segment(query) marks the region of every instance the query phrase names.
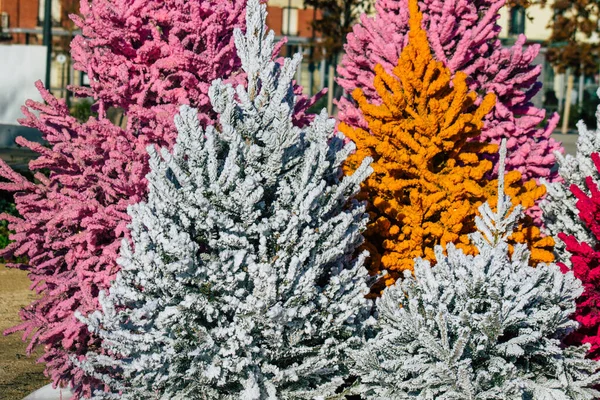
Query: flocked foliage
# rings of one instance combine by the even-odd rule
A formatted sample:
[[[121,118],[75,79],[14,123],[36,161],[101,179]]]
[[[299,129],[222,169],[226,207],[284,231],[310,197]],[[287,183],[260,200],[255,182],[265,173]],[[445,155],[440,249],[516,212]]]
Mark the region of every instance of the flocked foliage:
[[[10,222],[9,228],[17,233],[10,238],[15,241],[2,253],[4,257],[28,257],[26,265],[11,265],[28,271],[34,289],[41,296],[21,311],[22,324],[10,329],[6,333],[22,331],[24,338],[30,336],[29,352],[42,345],[45,353],[39,360],[46,363],[46,371],[55,383],[73,386],[74,396],[90,394],[97,383],[71,362],[72,356],[83,357],[89,347],[98,347],[99,341],[74,316],[75,309],[87,313],[98,308],[98,291],[108,288],[118,269],[116,261],[122,238],[128,235],[126,206],[143,200],[147,192],[148,157],[145,148],[150,142],[162,145],[172,144],[175,136],[172,119],[178,104],[190,104],[202,107],[215,70],[225,79],[239,68],[239,60],[234,57],[233,28],[244,26],[245,1],[220,2],[206,0],[195,2],[82,2],[82,19],[75,18],[85,31],[73,44],[72,52],[78,68],[89,74],[92,87],[88,90],[75,90],[96,99],[100,116],[81,123],[71,117],[64,101],[56,99],[37,82],[46,104],[29,101],[22,124],[40,130],[50,148],[18,138],[16,142],[40,154],[29,166],[36,173],[37,182],[30,183],[1,162],[0,174],[10,182],[0,185],[0,189],[14,191],[17,208],[22,218],[6,217]],[[121,107],[128,117],[128,127],[124,130],[112,125],[104,116],[108,107]],[[215,116],[199,109],[200,119],[207,122]],[[181,94],[192,82],[195,87],[189,96]],[[164,25],[172,22],[176,25],[170,29]]]
[[[127,205],[142,201],[148,188],[145,176],[147,169],[146,143],[132,134],[113,125],[106,119],[91,118],[83,125],[69,114],[66,104],[42,90],[46,104],[27,102],[32,110],[25,109],[27,119],[22,123],[40,129],[50,147],[18,138],[17,143],[35,151],[40,155],[30,163],[30,168],[35,174],[36,182],[31,182],[11,169],[4,162],[0,162],[0,175],[10,182],[0,184],[1,189],[15,192],[15,202],[21,218],[3,214],[9,222],[9,229],[16,231],[10,238],[14,241],[3,251],[2,256],[8,259],[23,257],[27,259],[26,264],[7,264],[26,270],[38,297],[19,313],[23,322],[4,333],[23,332],[23,339],[30,337],[28,353],[41,346],[45,350],[39,361],[46,363],[46,371],[56,384],[72,385],[75,395],[90,394],[95,382],[70,362],[70,356],[83,356],[89,346],[98,346],[98,338],[91,336],[85,326],[76,320],[73,314],[77,309],[87,312],[98,309],[97,292],[108,287],[117,270],[116,261],[121,239],[126,235],[129,218],[126,213]],[[33,111],[40,111],[39,117]]]
[[[496,154],[497,145],[467,140],[478,137],[485,116],[493,106],[495,95],[488,94],[479,105],[475,105],[477,95],[468,89],[466,73],[458,72],[453,76],[447,67],[432,58],[426,34],[420,23],[421,17],[416,0],[410,2],[411,19],[408,45],[404,48],[396,68],[389,75],[382,66],[377,66],[374,86],[382,100],[381,104],[372,104],[361,89],[356,89],[353,95],[368,125],[367,129],[354,128],[342,121],[338,129],[356,143],[358,151],[347,160],[346,171],[353,171],[365,156],[372,156],[374,172],[362,185],[361,198],[368,201],[371,221],[365,236],[367,240],[365,246],[370,252],[369,268],[374,273],[387,269],[386,284],[391,284],[407,269],[412,269],[415,258],[421,257],[431,262],[435,261],[434,246],[453,243],[468,254],[473,254],[477,249],[467,236],[474,231],[476,210],[484,201],[496,199],[496,182],[488,180],[486,175],[492,168],[492,161],[479,159],[478,154]],[[526,217],[511,239],[528,244],[532,250],[532,263],[553,261],[552,238],[542,236],[539,229],[533,225],[531,218]],[[516,204],[531,207],[546,190],[532,180],[522,185],[519,171],[511,171],[507,176],[507,189]]]
[[[127,117],[128,129],[133,129],[149,138],[151,142],[173,144],[176,137],[173,119],[180,105],[187,104],[199,110],[199,117],[204,125],[213,121],[216,117],[210,105],[208,92],[211,82],[218,78],[229,78],[233,71],[238,71],[241,64],[235,52],[232,33],[234,27],[243,27],[245,0],[204,0],[200,1],[162,0],[139,1],[133,0],[83,0],[81,4],[81,16],[72,16],[76,25],[82,30],[82,35],[75,37],[72,46],[72,55],[75,61],[74,67],[88,74],[90,81],[90,88],[76,88],[76,94],[94,97],[100,115],[104,115],[108,108],[115,107],[122,109]],[[305,124],[310,118],[303,112],[314,102],[300,96],[294,120],[299,124]],[[241,76],[231,77],[233,82],[240,82]],[[296,93],[301,94],[301,87],[295,86]]]
[[[508,239],[521,214],[520,205],[511,209],[511,200],[504,192],[500,181],[500,197],[495,212],[487,202],[480,208],[476,223],[478,230],[471,236],[478,249],[478,255],[469,256],[450,244],[446,255],[441,247],[436,248],[436,266],[421,258],[415,262],[414,277],[407,273],[405,279],[386,289],[377,303],[379,333],[356,355],[356,372],[361,378],[360,391],[370,399],[434,399],[438,400],[491,399],[504,400],[525,399],[548,400],[595,400],[600,394],[594,387],[600,383],[600,363],[585,358],[586,346],[562,347],[561,340],[578,325],[568,317],[575,311],[575,298],[582,292],[582,285],[571,272],[564,275],[556,264],[542,264],[535,268],[529,266],[529,251],[520,243],[510,253]]]
[[[582,120],[577,123],[578,130],[577,149],[575,154],[560,155],[557,159],[559,173],[561,181],[546,184],[548,194],[546,199],[540,204],[543,211],[544,223],[549,232],[555,237],[560,233],[573,236],[580,242],[585,242],[594,247],[598,244],[598,240],[581,219],[576,204],[577,200],[571,191],[571,186],[574,185],[587,192],[586,178],[591,177],[595,183],[600,183],[600,174],[594,164],[591,155],[600,152],[600,131],[587,128]],[[558,239],[556,243],[558,260],[570,266],[569,255],[564,250],[564,244]],[[600,121],[600,106],[596,112],[596,116]]]
[[[204,124],[216,118],[214,110],[208,106],[208,90],[211,81],[217,77],[235,82],[245,81],[233,44],[233,27],[244,28],[245,0],[219,1],[104,1],[82,2],[82,17],[75,19],[84,31],[73,44],[73,54],[78,68],[89,74],[91,81],[90,89],[76,89],[80,94],[92,96],[99,116],[82,123],[71,117],[64,101],[56,99],[37,82],[45,104],[29,101],[21,124],[40,130],[50,146],[42,146],[20,138],[16,142],[40,154],[29,166],[38,179],[32,184],[0,161],[0,175],[10,182],[0,184],[0,189],[14,192],[17,209],[22,218],[3,215],[10,221],[9,228],[16,232],[11,238],[14,242],[0,255],[5,258],[28,259],[28,263],[8,265],[27,270],[38,297],[21,312],[22,324],[6,332],[22,331],[25,339],[30,336],[29,353],[39,346],[45,351],[40,360],[46,363],[46,371],[55,384],[72,385],[75,396],[91,393],[94,382],[70,361],[73,356],[83,357],[89,347],[99,347],[99,338],[91,334],[74,316],[76,309],[86,314],[98,308],[98,291],[107,289],[119,268],[116,262],[122,238],[128,236],[126,206],[145,200],[148,190],[145,176],[149,171],[146,145],[153,144],[171,146],[176,136],[173,118],[180,104],[188,104],[198,109],[198,118]],[[299,95],[293,117],[296,125],[303,125],[312,118],[305,111],[313,102]],[[121,129],[111,124],[104,115],[111,106],[121,108],[127,118],[127,129]],[[293,90],[297,93],[302,89],[296,85]]]
[[[572,344],[590,343],[589,358],[600,359],[600,315],[597,310],[600,303],[600,182],[600,132],[587,129],[583,122],[578,122],[579,135],[576,154],[559,158],[559,172],[564,181],[548,184],[548,196],[542,204],[546,225],[556,238],[557,252],[563,272],[572,271],[576,277],[583,282],[584,291],[577,301],[577,309],[573,317],[580,325],[577,331],[570,335],[565,342]],[[597,113],[600,120],[600,108]]]
[[[571,344],[589,343],[591,347],[588,356],[594,359],[600,359],[600,315],[597,310],[600,303],[600,250],[596,244],[600,238],[600,189],[592,177],[586,177],[586,192],[573,184],[571,190],[577,200],[576,205],[581,221],[595,239],[592,244],[585,241],[578,241],[576,237],[562,232],[557,237],[565,243],[565,251],[569,259],[570,268],[566,265],[561,265],[564,272],[572,271],[576,277],[583,282],[584,292],[577,300],[577,307],[574,318],[580,325],[579,329],[567,338],[566,343]],[[591,157],[598,172],[600,169],[600,153],[593,153]]]
[[[83,366],[112,388],[112,392],[97,392],[96,398],[135,399],[309,399],[333,395],[349,373],[347,350],[361,344],[362,331],[369,326],[371,303],[366,299],[368,275],[362,264],[366,254],[354,258],[367,222],[364,204],[352,199],[371,170],[367,158],[354,175],[343,177],[341,164],[354,147],[333,129],[335,124],[323,111],[309,127],[297,128],[292,122],[295,101],[292,79],[301,60],[300,54],[280,65],[271,60],[274,34],[264,35],[265,5],[249,0],[247,14],[247,33],[235,32],[236,45],[248,80],[246,89],[215,80],[209,92],[214,110],[220,115],[218,125],[203,129],[194,110],[184,106],[176,120],[179,135],[173,153],[149,147],[151,171],[148,177],[150,191],[147,201],[130,207],[132,246],[124,239],[119,262],[122,267],[108,295],[100,294],[102,310],[82,318],[103,340],[104,354],[90,354]]]
[[[77,88],[77,94],[94,97],[101,116],[111,107],[120,107],[128,117],[128,124],[134,125],[154,142],[174,143],[176,133],[173,128],[173,119],[179,104],[189,104],[199,110],[200,117],[205,124],[211,122],[213,116],[208,99],[208,88],[212,80],[228,76],[239,67],[239,60],[235,55],[232,33],[233,27],[242,27],[246,2],[237,0],[229,1],[207,0],[203,1],[157,0],[145,1],[123,0],[85,0],[80,3],[81,16],[72,16],[75,23],[82,31],[82,35],[75,37],[72,43],[72,55],[75,62],[74,67],[89,75],[90,87]]]
[[[556,178],[556,173],[551,170],[555,163],[554,151],[563,149],[550,136],[558,122],[558,115],[553,113],[545,124],[546,112],[532,105],[531,100],[541,87],[537,80],[542,66],[532,64],[539,51],[539,45],[524,46],[526,38],[521,34],[511,48],[504,48],[499,38],[501,29],[497,22],[500,8],[506,5],[506,0],[424,0],[419,2],[423,16],[422,25],[426,32],[435,58],[454,74],[460,71],[466,72],[468,87],[479,95],[474,107],[489,93],[496,94],[496,102],[491,112],[485,116],[480,141],[498,144],[502,138],[506,138],[509,151],[506,169],[520,171],[524,183],[533,178],[545,178],[551,181]],[[388,74],[392,74],[402,51],[409,41],[409,25],[408,0],[378,0],[374,17],[363,16],[360,23],[355,26],[345,47],[346,53],[338,70],[339,75],[338,82],[349,94],[356,88],[361,88],[369,101],[375,104],[383,102],[379,92],[373,84],[377,65],[381,65]],[[340,100],[340,120],[350,126],[367,129],[367,120],[356,102],[344,98]],[[540,212],[537,207],[527,211],[538,220]]]

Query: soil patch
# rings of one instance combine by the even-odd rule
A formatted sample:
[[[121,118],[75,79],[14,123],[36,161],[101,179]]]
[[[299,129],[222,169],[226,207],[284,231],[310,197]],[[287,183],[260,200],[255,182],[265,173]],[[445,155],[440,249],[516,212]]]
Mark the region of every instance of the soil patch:
[[[27,343],[22,341],[22,336],[19,332],[8,336],[0,335],[0,400],[22,400],[26,395],[47,384],[49,380],[43,375],[44,366],[35,362],[41,356],[39,352],[28,357],[25,351]],[[26,272],[7,268],[0,264],[0,333],[6,329],[16,325],[21,321],[18,314],[21,308],[27,305],[35,298],[35,294],[29,290],[30,283]]]

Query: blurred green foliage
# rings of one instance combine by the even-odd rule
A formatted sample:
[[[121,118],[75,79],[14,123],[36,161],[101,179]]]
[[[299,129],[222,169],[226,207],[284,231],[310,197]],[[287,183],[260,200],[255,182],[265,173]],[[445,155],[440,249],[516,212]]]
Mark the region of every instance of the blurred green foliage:
[[[600,104],[600,100],[595,92],[584,90],[583,106],[574,105],[571,107],[568,127],[575,128],[578,121],[583,120],[588,129],[597,129],[597,124],[596,111],[599,104]]]
[[[327,108],[327,94],[325,94],[311,107],[307,110],[307,113],[312,114],[318,114],[325,108]]]
[[[1,193],[0,198],[0,214],[5,213],[16,216],[20,216],[19,215],[11,195],[8,193]],[[8,222],[5,220],[0,220],[0,249],[4,249],[11,242],[9,238],[10,232],[8,228]]]
[[[91,116],[97,117],[97,113],[93,112],[92,109],[93,101],[89,98],[84,98],[80,99],[75,99],[70,109],[71,115],[81,122],[86,122]]]

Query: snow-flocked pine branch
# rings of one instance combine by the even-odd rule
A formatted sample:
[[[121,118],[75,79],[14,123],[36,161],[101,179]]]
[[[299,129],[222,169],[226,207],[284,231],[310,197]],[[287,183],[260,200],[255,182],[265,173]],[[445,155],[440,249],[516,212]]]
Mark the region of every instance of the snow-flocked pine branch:
[[[477,225],[479,230],[473,235],[479,251],[479,255],[467,256],[452,245],[448,245],[446,254],[440,246],[436,248],[437,265],[432,268],[429,262],[420,259],[415,262],[414,277],[407,273],[405,279],[386,289],[377,303],[379,334],[353,356],[357,359],[355,371],[362,381],[358,391],[369,399],[416,399],[457,400],[494,399],[509,400],[520,399],[553,400],[560,399],[593,400],[600,395],[595,388],[600,382],[600,363],[585,358],[587,346],[564,347],[560,341],[578,326],[569,318],[575,309],[575,299],[582,293],[582,285],[571,272],[563,274],[557,266],[541,264],[536,269],[528,266],[529,251],[518,243],[511,254],[506,239],[521,211],[517,208],[509,211],[510,201],[502,195],[495,213],[487,203],[481,206]]]
[[[363,204],[353,199],[362,181],[371,173],[368,158],[353,175],[344,177],[339,166],[354,147],[334,131],[334,122],[323,112],[306,128],[295,127],[292,120],[296,98],[293,91],[293,79],[301,57],[297,56],[280,64],[272,61],[274,33],[264,34],[265,7],[257,0],[248,0],[246,34],[236,29],[235,42],[248,82],[235,88],[216,79],[209,92],[214,110],[219,113],[219,124],[203,129],[194,110],[184,106],[176,118],[178,138],[172,153],[150,147],[149,200],[130,207],[132,244],[124,240],[119,261],[122,268],[108,295],[101,294],[102,311],[79,317],[102,338],[105,355],[90,353],[81,366],[107,384],[112,390],[96,393],[96,398],[143,399],[309,399],[332,396],[350,372],[348,351],[361,345],[364,333],[370,329],[371,302],[365,299],[369,279],[363,261],[366,254],[355,255],[368,219]]]

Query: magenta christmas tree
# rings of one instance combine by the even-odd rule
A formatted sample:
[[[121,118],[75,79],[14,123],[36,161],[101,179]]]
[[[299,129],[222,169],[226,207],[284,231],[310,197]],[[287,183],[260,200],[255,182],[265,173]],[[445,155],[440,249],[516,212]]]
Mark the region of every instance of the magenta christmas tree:
[[[147,135],[152,142],[174,142],[175,134],[173,119],[179,104],[190,104],[199,109],[203,122],[207,123],[214,117],[209,110],[208,89],[210,82],[218,77],[227,77],[240,66],[232,42],[232,28],[244,24],[245,1],[235,1],[204,0],[200,1],[160,0],[139,1],[133,0],[83,0],[80,4],[81,16],[72,16],[73,21],[82,31],[82,35],[74,38],[71,51],[75,68],[88,74],[91,88],[75,88],[76,94],[94,97],[100,117],[104,116],[109,107],[120,107],[127,116],[128,128],[137,128],[139,133]]]
[[[585,187],[580,187],[574,184],[569,187],[576,200],[576,206],[581,224],[586,228],[588,233],[593,238],[590,242],[579,239],[574,235],[562,232],[557,235],[565,243],[566,253],[570,266],[562,264],[561,268],[566,272],[572,270],[575,276],[583,282],[584,292],[577,300],[577,307],[574,318],[580,325],[577,331],[571,334],[567,339],[568,344],[587,344],[591,346],[588,353],[589,358],[600,360],[600,315],[599,311],[600,303],[600,248],[598,244],[600,240],[600,188],[592,175],[585,178]],[[600,174],[600,153],[592,153],[591,159],[596,169]]]
[[[72,16],[75,23],[82,31],[83,35],[75,38],[72,45],[72,54],[75,68],[88,74],[91,88],[74,88],[78,95],[95,97],[101,117],[111,107],[121,108],[127,116],[128,129],[134,129],[147,136],[151,142],[173,144],[176,136],[173,120],[179,105],[186,104],[199,109],[199,117],[204,125],[216,118],[210,107],[208,89],[213,79],[230,77],[232,71],[238,71],[239,63],[232,41],[232,28],[244,25],[245,2],[238,0],[209,0],[195,1],[173,0],[93,0],[83,0],[81,4],[82,17]],[[305,97],[301,97],[296,109],[295,122],[303,124],[310,120],[304,112],[312,103]],[[242,82],[243,76],[237,75],[228,80],[232,82]],[[301,89],[296,85],[296,94],[301,93]]]
[[[97,383],[72,364],[72,357],[83,357],[88,348],[98,346],[99,342],[72,314],[77,310],[95,310],[98,306],[97,297],[100,290],[108,288],[117,271],[116,261],[121,240],[127,233],[127,206],[141,201],[147,191],[145,176],[148,170],[143,141],[132,133],[114,126],[109,120],[92,118],[83,125],[72,117],[64,101],[56,99],[37,83],[47,104],[28,102],[29,109],[24,109],[26,116],[22,124],[40,129],[48,143],[49,147],[20,138],[16,142],[35,151],[40,155],[30,163],[30,170],[35,173],[36,182],[32,183],[9,168],[4,162],[0,162],[0,175],[11,183],[0,183],[0,189],[14,191],[15,204],[22,218],[2,216],[9,220],[9,228],[16,233],[9,238],[15,241],[2,252],[2,257],[27,256],[29,263],[9,266],[27,270],[34,290],[40,297],[21,311],[22,324],[10,329],[4,333],[23,332],[23,338],[31,337],[27,352],[43,346],[44,352],[39,361],[46,363],[46,371],[55,384],[72,386],[76,396],[90,394]],[[33,111],[39,111],[39,117],[34,116]]]
[[[22,331],[24,338],[30,337],[29,352],[40,346],[45,350],[40,360],[47,365],[47,372],[55,384],[72,386],[76,397],[89,395],[99,384],[71,362],[99,345],[99,339],[89,333],[86,327],[74,318],[75,310],[85,314],[98,309],[98,293],[108,288],[118,270],[116,262],[122,238],[128,237],[126,206],[145,200],[148,190],[145,177],[149,170],[146,145],[173,146],[176,134],[173,118],[180,105],[186,104],[198,109],[198,119],[205,125],[215,120],[216,114],[211,109],[208,97],[210,82],[217,78],[234,83],[245,82],[232,38],[235,27],[245,28],[245,0],[154,1],[122,0],[81,1],[82,17],[73,17],[84,33],[71,44],[76,67],[90,75],[91,88],[73,88],[79,95],[92,96],[99,115],[82,124],[71,116],[65,102],[55,98],[37,83],[46,104],[28,101],[22,125],[39,129],[48,143],[47,147],[20,138],[16,142],[35,151],[40,155],[29,164],[36,177],[36,183],[29,182],[0,161],[0,175],[9,182],[0,184],[0,189],[14,192],[17,208],[22,218],[2,216],[10,221],[13,243],[2,252],[3,257],[26,256],[29,262],[9,265],[29,271],[33,287],[40,296],[21,312],[22,324],[7,331],[7,333]],[[296,104],[294,122],[301,126],[312,118],[305,112],[315,101],[302,96]],[[111,106],[122,109],[127,119],[127,129],[114,126],[105,116]]]
[[[546,112],[532,105],[531,100],[541,87],[537,80],[542,67],[531,64],[539,51],[540,45],[524,46],[526,39],[522,34],[510,49],[503,48],[499,39],[498,10],[506,4],[506,0],[424,0],[419,2],[423,17],[423,26],[427,33],[434,57],[445,64],[452,72],[463,71],[469,75],[470,89],[480,94],[480,99],[490,91],[497,96],[496,105],[486,118],[482,133],[483,139],[497,144],[506,137],[508,149],[507,170],[520,170],[523,180],[544,178],[552,182],[557,176],[551,169],[555,162],[554,151],[561,150],[560,144],[549,136],[558,123],[558,115],[554,114],[545,122]],[[346,53],[338,70],[338,82],[349,94],[356,88],[361,88],[371,103],[380,101],[373,85],[375,65],[381,64],[389,74],[396,65],[401,52],[408,40],[408,0],[377,0],[375,17],[363,16],[348,37]],[[339,119],[352,126],[366,127],[366,123],[357,106],[350,99],[342,98],[339,102]]]

